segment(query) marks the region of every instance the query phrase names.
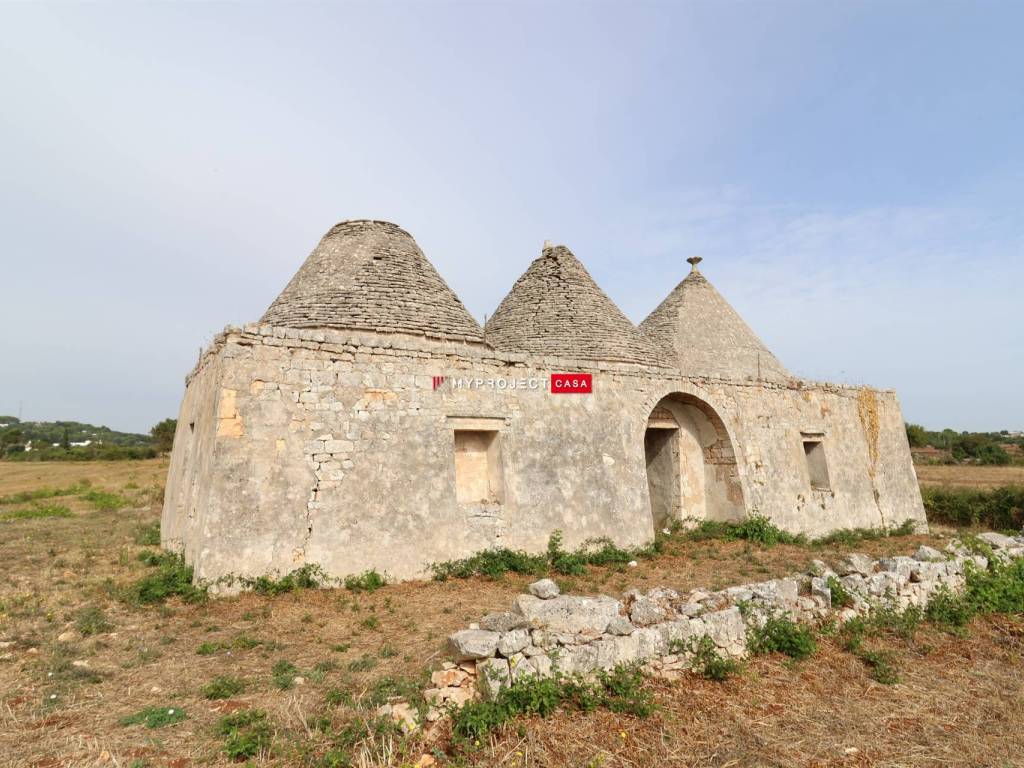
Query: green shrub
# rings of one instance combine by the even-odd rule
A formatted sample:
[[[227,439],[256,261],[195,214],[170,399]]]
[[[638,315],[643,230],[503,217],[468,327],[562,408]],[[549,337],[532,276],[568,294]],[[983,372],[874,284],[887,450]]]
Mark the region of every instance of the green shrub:
[[[128,726],[142,724],[151,729],[159,728],[175,724],[186,719],[185,711],[178,707],[149,707],[123,718],[119,721],[122,726]]]
[[[737,674],[740,670],[740,665],[736,660],[723,657],[719,652],[711,638],[705,635],[693,647],[692,670],[708,679],[721,682]]]
[[[186,565],[182,556],[174,553],[163,552],[148,560],[147,564],[156,569],[154,572],[126,586],[121,592],[122,599],[133,604],[150,604],[159,603],[173,596],[177,596],[186,602],[199,602],[207,598],[207,587],[193,584],[193,566]]]
[[[482,551],[463,559],[431,564],[430,568],[434,579],[438,581],[445,581],[451,578],[467,578],[478,575],[496,579],[507,573],[513,573],[531,575],[540,575],[546,572],[547,561],[544,556],[531,555],[523,551],[517,551],[504,548],[496,548]]]
[[[218,676],[212,680],[206,685],[202,689],[204,697],[211,700],[228,699],[235,695],[242,693],[245,689],[245,685],[244,681],[238,678],[227,676]]]
[[[854,601],[852,594],[847,590],[836,576],[829,576],[826,582],[831,596],[831,606],[835,609],[854,606]]]
[[[236,760],[269,756],[273,735],[273,730],[265,712],[261,710],[245,710],[223,717],[217,725],[217,733],[225,738],[223,751],[229,759]]]
[[[74,516],[70,509],[64,505],[50,504],[36,504],[29,507],[2,512],[0,512],[0,520],[21,520],[51,518],[69,518]]]
[[[374,570],[368,570],[357,576],[349,576],[344,579],[344,587],[348,590],[354,592],[372,592],[386,585],[386,578]]]
[[[549,677],[528,677],[503,688],[493,700],[481,700],[469,702],[453,714],[452,733],[459,741],[478,741],[492,731],[519,716],[538,715],[545,718],[563,706],[585,711],[601,708],[646,718],[655,710],[651,693],[642,688],[643,675],[637,666],[620,667],[608,672],[599,672],[596,680],[589,681],[577,676],[565,676],[557,673]]]
[[[925,613],[927,620],[941,628],[953,632],[960,633],[973,617],[974,611],[963,595],[955,595],[944,585],[931,595]]]
[[[1019,530],[1024,524],[1024,486],[1008,486],[989,490],[934,487],[921,488],[922,497],[929,521],[962,526],[981,526],[996,530]]]
[[[797,623],[784,616],[773,616],[768,618],[764,625],[758,628],[752,627],[749,632],[748,645],[751,652],[756,655],[774,653],[781,653],[796,660],[805,660],[815,653],[816,647],[813,629],[808,625]]]

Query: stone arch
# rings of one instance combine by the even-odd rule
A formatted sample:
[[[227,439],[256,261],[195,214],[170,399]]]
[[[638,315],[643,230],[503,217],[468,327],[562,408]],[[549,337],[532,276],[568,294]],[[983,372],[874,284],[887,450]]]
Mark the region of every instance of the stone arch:
[[[738,471],[736,451],[724,421],[718,413],[707,401],[693,393],[677,391],[663,396],[650,407],[644,432],[644,447],[652,521],[657,531],[677,520],[699,520],[737,521],[746,517],[746,506]]]

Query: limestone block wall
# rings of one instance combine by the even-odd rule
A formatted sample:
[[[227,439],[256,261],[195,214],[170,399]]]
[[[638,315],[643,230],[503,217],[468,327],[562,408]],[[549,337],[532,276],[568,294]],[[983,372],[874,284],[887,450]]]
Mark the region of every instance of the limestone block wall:
[[[487,614],[474,624],[449,636],[450,662],[432,676],[433,687],[424,692],[425,698],[437,707],[461,705],[479,693],[492,698],[504,687],[530,677],[548,677],[556,674],[585,676],[621,665],[642,664],[656,674],[672,678],[691,668],[702,641],[723,657],[746,658],[750,634],[774,616],[813,624],[830,617],[842,622],[884,606],[902,610],[912,606],[924,608],[937,593],[962,593],[970,569],[984,570],[990,566],[986,557],[972,553],[960,542],[954,539],[943,553],[924,545],[913,555],[875,559],[863,554],[850,554],[832,566],[815,560],[810,571],[764,582],[739,585],[716,591],[695,589],[683,594],[666,587],[627,591],[621,601],[606,595],[582,596],[560,595],[557,585],[546,579],[529,586],[531,594],[518,596],[508,611]],[[988,532],[978,537],[991,547],[994,557],[1005,563],[1024,556],[1024,536],[1009,536]],[[852,606],[833,605],[829,579],[837,579],[852,599]]]
[[[163,519],[164,546],[184,552],[200,579],[288,572],[305,563],[317,563],[335,577],[375,568],[399,579],[420,576],[427,565],[495,546],[542,550],[553,530],[561,529],[570,548],[602,535],[625,547],[648,542],[654,534],[644,452],[644,435],[652,409],[666,396],[687,396],[708,414],[726,440],[706,447],[707,470],[740,511],[767,515],[784,527],[816,533],[843,527],[895,524],[906,518],[924,519],[898,407],[892,393],[874,393],[867,407],[861,389],[684,378],[670,368],[561,359],[537,359],[494,351],[485,345],[404,337],[249,326],[220,335],[188,380],[168,480]],[[455,432],[487,432],[487,440],[462,440],[465,451],[486,442],[488,469],[488,497],[475,501],[457,493]],[[829,492],[810,490],[802,435],[819,435],[825,444],[831,483]],[[555,395],[538,383],[553,372],[591,372],[594,378],[593,395]],[[447,377],[435,390],[434,376]]]

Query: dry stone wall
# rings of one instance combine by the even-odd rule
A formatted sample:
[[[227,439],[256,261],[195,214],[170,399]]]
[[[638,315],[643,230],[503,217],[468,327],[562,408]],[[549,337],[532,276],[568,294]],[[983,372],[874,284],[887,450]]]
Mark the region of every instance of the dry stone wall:
[[[516,597],[509,611],[485,615],[478,623],[452,634],[448,639],[451,659],[433,678],[435,686],[426,692],[427,699],[439,706],[460,706],[477,693],[493,698],[503,687],[530,676],[588,674],[622,665],[643,664],[656,673],[671,677],[691,668],[701,638],[708,638],[721,657],[745,658],[749,633],[775,615],[801,622],[818,622],[833,616],[842,622],[879,607],[925,607],[938,590],[962,593],[968,568],[986,569],[989,562],[954,539],[943,552],[922,545],[913,556],[876,559],[854,553],[831,565],[815,560],[807,573],[715,591],[696,589],[684,594],[661,587],[642,592],[632,589],[620,600],[606,596],[561,596],[553,582],[546,580],[530,585],[530,593]],[[991,547],[995,557],[1005,561],[1024,556],[1024,537],[987,533],[978,537]],[[833,606],[829,578],[837,579],[853,599],[852,607]]]

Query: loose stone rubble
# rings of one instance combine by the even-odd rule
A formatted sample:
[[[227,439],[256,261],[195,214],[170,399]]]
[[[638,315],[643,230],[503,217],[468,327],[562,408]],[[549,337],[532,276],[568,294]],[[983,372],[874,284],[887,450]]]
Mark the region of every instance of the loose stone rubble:
[[[963,591],[968,567],[988,568],[987,558],[970,552],[959,540],[952,540],[943,552],[922,545],[912,557],[898,556],[874,560],[863,554],[849,554],[832,567],[816,559],[807,573],[715,591],[696,589],[683,594],[668,588],[626,591],[621,601],[604,595],[586,597],[559,594],[556,584],[546,579],[529,586],[530,594],[517,596],[508,612],[485,615],[479,627],[455,632],[448,638],[453,659],[432,675],[433,686],[424,695],[435,708],[427,718],[438,718],[438,709],[461,706],[478,694],[493,698],[503,686],[530,676],[547,676],[555,673],[587,675],[619,665],[642,663],[654,674],[671,678],[690,668],[698,642],[707,636],[722,657],[746,657],[748,630],[779,614],[799,622],[817,622],[834,615],[840,622],[868,612],[873,606],[924,607],[936,590]],[[1000,560],[1024,557],[1024,537],[987,533],[979,536]],[[834,578],[851,597],[852,607],[833,607],[829,580]]]

